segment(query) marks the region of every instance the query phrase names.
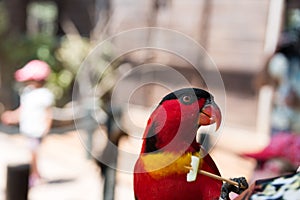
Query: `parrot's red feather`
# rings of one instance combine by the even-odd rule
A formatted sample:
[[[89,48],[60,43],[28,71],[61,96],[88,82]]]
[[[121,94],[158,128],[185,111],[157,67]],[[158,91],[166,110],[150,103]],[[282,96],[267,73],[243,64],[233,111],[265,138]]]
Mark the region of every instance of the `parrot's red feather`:
[[[189,162],[186,163],[185,156],[194,154],[200,151],[200,146],[195,140],[198,127],[198,121],[199,113],[205,104],[213,102],[212,97],[206,92],[198,89],[194,90],[189,89],[187,90],[180,90],[178,93],[167,95],[151,115],[149,119],[144,133],[141,154],[136,163],[134,171],[134,188],[135,198],[139,200],[181,200],[185,199],[192,200],[210,200],[219,199],[222,185],[221,181],[199,174],[194,182],[187,182],[187,176],[188,170],[184,169],[185,165],[189,166]],[[219,170],[210,155],[206,154],[201,160],[200,168],[204,170],[220,176]],[[157,161],[166,164],[153,173],[149,169],[149,165],[155,166]],[[179,99],[184,96],[186,91],[191,95],[190,91],[195,91],[197,98],[193,96],[188,96],[191,98]],[[177,155],[173,162],[166,162],[163,158],[171,155]],[[162,156],[152,160],[150,160],[157,155]],[[147,155],[151,155],[149,159],[144,159]],[[175,163],[179,160],[184,163]],[[185,102],[188,100],[194,100],[190,102]]]

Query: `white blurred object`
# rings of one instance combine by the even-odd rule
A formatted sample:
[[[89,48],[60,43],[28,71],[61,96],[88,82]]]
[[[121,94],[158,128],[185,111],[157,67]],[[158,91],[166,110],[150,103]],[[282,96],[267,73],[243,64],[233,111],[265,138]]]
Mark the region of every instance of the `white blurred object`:
[[[199,161],[200,161],[199,157],[195,156],[191,156],[191,165],[192,169],[190,169],[189,173],[187,175],[187,182],[192,182],[196,180],[198,172],[199,165]]]
[[[287,73],[289,63],[287,58],[281,53],[278,53],[274,55],[270,61],[268,71],[270,75],[274,78],[281,80],[282,80]]]

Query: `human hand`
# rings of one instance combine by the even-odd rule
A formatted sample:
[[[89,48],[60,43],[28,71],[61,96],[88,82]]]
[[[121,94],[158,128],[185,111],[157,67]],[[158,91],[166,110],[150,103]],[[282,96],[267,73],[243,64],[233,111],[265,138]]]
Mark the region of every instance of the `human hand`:
[[[13,111],[9,110],[10,111],[5,111],[1,116],[1,120],[3,124],[7,125],[11,125],[16,124],[18,123],[19,119],[17,111]]]

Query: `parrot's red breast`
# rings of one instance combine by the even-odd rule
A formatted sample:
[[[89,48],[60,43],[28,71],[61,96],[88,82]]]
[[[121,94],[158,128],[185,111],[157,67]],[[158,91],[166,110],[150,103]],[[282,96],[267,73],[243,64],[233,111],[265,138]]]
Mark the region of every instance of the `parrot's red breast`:
[[[217,175],[220,175],[219,171],[211,157],[206,153],[196,141],[196,134],[199,126],[215,123],[220,126],[221,116],[218,106],[214,103],[212,95],[203,90],[194,88],[185,88],[169,94],[165,96],[151,115],[148,121],[143,138],[143,143],[140,155],[136,163],[134,171],[134,188],[135,198],[139,200],[163,200],[186,199],[191,200],[195,199],[200,200],[213,200],[219,198],[222,184],[222,182],[203,175],[198,174],[195,181],[187,182],[187,174],[190,170],[185,167],[190,166],[192,156],[200,157],[199,168]]]

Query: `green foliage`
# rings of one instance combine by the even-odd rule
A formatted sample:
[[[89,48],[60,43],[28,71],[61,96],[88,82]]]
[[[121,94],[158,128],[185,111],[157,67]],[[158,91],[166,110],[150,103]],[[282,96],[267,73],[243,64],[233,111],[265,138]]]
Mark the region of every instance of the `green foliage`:
[[[51,34],[53,35],[55,31],[56,27],[55,22],[58,15],[58,11],[56,6],[54,2],[53,2],[47,1],[49,2],[32,2],[28,5],[27,10],[28,15],[27,18],[27,25],[30,33],[38,33]]]
[[[57,9],[54,4],[49,3],[37,2],[30,3],[27,10],[28,14],[28,34],[11,35],[7,35],[7,16],[2,2],[0,2],[0,64],[2,72],[8,73],[8,75],[12,77],[7,85],[11,85],[13,78],[13,72],[19,68],[23,67],[29,60],[38,59],[46,62],[52,67],[52,72],[49,78],[46,86],[55,94],[58,106],[63,105],[71,100],[71,93],[75,77],[80,65],[94,46],[90,39],[82,37],[76,34],[68,34],[60,38],[54,34],[55,22],[57,15]],[[98,55],[95,61],[97,65],[94,69],[100,72],[96,71],[91,75],[95,76],[99,74],[108,63],[107,62],[112,54],[110,45],[108,45],[103,55]],[[99,77],[88,77],[98,80]]]
[[[0,40],[0,46],[1,62],[13,69],[14,71],[22,67],[29,61],[34,59],[38,59],[42,60],[46,62],[50,65],[52,69],[52,73],[49,80],[49,88],[53,91],[55,95],[57,100],[66,98],[65,94],[70,87],[71,86],[66,84],[60,85],[58,79],[59,78],[51,78],[59,75],[64,68],[62,64],[58,60],[55,56],[55,53],[59,45],[58,41],[55,37],[48,35],[42,34],[31,36],[14,37],[10,37],[5,40]]]
[[[73,73],[76,73],[80,65],[87,55],[91,49],[91,44],[89,40],[89,39],[82,37],[78,35],[69,35],[67,36],[62,38],[60,44],[60,46],[55,53],[56,58],[69,70]]]
[[[45,61],[49,63],[50,65],[55,66],[56,60],[53,55],[53,51],[55,51],[56,45],[56,41],[53,37],[45,35],[37,35],[33,36],[13,37],[6,38],[6,40],[2,40],[0,44],[1,52],[1,57],[5,58],[6,62],[11,64],[11,66],[19,68],[20,66],[33,59],[40,59]]]
[[[52,67],[52,72],[49,78],[46,86],[54,93],[57,100],[57,105],[62,105],[71,100],[71,92],[76,74],[81,64],[93,47],[89,39],[76,35],[70,35],[60,38],[45,34],[37,34],[39,35],[9,38],[5,40],[0,40],[0,50],[1,58],[10,66],[16,70],[21,67],[29,61],[33,59],[39,59],[47,62]],[[104,55],[100,55],[95,62],[98,66],[94,69],[102,70],[101,67],[108,65],[106,59],[108,59],[111,52],[109,51]],[[92,75],[100,73],[96,72]]]

